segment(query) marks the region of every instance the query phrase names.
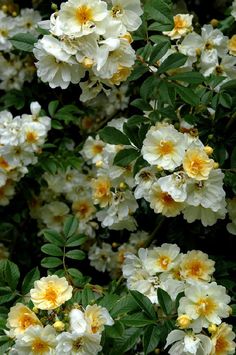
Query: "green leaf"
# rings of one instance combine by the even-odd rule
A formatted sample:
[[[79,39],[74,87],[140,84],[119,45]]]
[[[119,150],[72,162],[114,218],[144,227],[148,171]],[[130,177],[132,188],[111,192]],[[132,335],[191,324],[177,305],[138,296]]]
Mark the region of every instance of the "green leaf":
[[[153,92],[155,88],[158,84],[159,83],[158,79],[154,76],[150,76],[145,80],[141,86],[140,90],[140,94],[143,99],[144,100],[146,101],[153,96]]]
[[[34,45],[37,41],[37,38],[35,37],[30,33],[19,33],[10,38],[10,41],[15,48],[22,51],[31,52],[33,51]]]
[[[66,243],[66,247],[74,247],[79,246],[85,243],[87,240],[88,239],[87,236],[83,235],[75,235],[71,236],[71,237],[67,239]]]
[[[49,230],[45,229],[47,230],[43,230],[43,234],[46,240],[53,244],[57,245],[58,246],[64,246],[65,244],[65,240],[63,236],[57,232],[53,230],[47,229]]]
[[[167,37],[166,42],[162,42],[153,47],[153,49],[151,53],[149,62],[150,64],[151,65],[155,63],[164,56],[169,48],[170,48],[171,44],[168,38]]]
[[[63,232],[66,238],[68,238],[72,236],[73,234],[77,232],[79,224],[77,218],[74,216],[68,216],[65,221],[63,228]]]
[[[236,79],[228,81],[221,86],[221,91],[225,90],[229,90],[234,89],[236,88]]]
[[[224,93],[220,93],[219,99],[219,103],[224,107],[227,108],[231,108],[232,104],[232,98],[230,94],[223,92]]]
[[[175,101],[175,88],[169,83],[163,80],[160,84],[159,87],[159,96],[161,100],[164,104],[168,104],[172,106],[174,105]]]
[[[36,267],[31,270],[31,271],[26,274],[22,283],[22,292],[24,295],[28,293],[31,289],[33,286],[35,281],[39,279],[40,279],[40,273],[38,267]]]
[[[127,122],[126,125],[131,127],[134,126],[139,125],[141,123],[145,122],[145,118],[142,116],[136,115],[134,115],[130,117]]]
[[[11,288],[7,286],[5,287],[0,287],[0,304],[8,303],[9,302],[15,298],[16,294],[15,292],[12,292]]]
[[[84,308],[95,300],[95,296],[93,292],[90,287],[86,286],[86,288],[85,286],[82,292],[82,299],[81,301],[82,305]]]
[[[68,273],[74,278],[82,278],[83,276],[83,274],[78,270],[74,268],[70,268],[66,270],[68,271]]]
[[[53,256],[63,256],[63,252],[60,247],[57,246],[52,244],[46,244],[41,247],[41,251],[45,253],[46,254]]]
[[[114,349],[112,355],[118,355],[125,354],[126,352],[134,347],[138,341],[143,330],[142,328],[129,328],[123,333],[122,337],[118,338],[115,340]]]
[[[122,337],[125,328],[121,321],[116,321],[113,326],[110,326],[106,327],[106,333],[105,333],[107,337],[114,338]]]
[[[160,341],[160,337],[161,331],[159,326],[155,325],[149,325],[149,326],[145,328],[143,338],[143,346],[145,355],[150,353],[156,349]]]
[[[111,308],[110,313],[113,318],[129,312],[133,312],[137,310],[139,306],[138,306],[136,301],[134,299],[130,294],[127,294],[119,299],[112,309]]]
[[[137,126],[133,126],[131,127],[125,123],[123,127],[123,129],[125,133],[129,139],[137,148],[141,149],[142,147],[142,143],[139,139],[138,133],[139,131],[139,127]]]
[[[56,174],[58,167],[57,162],[56,164],[55,160],[49,158],[45,158],[40,161],[40,166],[47,172],[48,172],[53,175]]]
[[[143,312],[139,312],[131,315],[129,315],[121,319],[122,323],[127,327],[144,327],[144,326],[156,323],[156,320],[150,320]]]
[[[176,84],[176,91],[182,99],[183,100],[187,103],[191,105],[191,106],[195,106],[199,105],[200,101],[200,100],[199,96],[195,94],[193,90],[189,88],[181,86],[177,86]]]
[[[142,111],[151,111],[154,109],[150,106],[151,105],[142,99],[136,99],[130,103],[132,104],[131,105],[141,110]]]
[[[168,77],[169,80],[173,80],[186,82],[192,84],[199,84],[203,82],[204,82],[205,79],[201,73],[197,72],[190,71],[192,72],[185,72],[174,75]]]
[[[59,105],[59,101],[57,100],[53,100],[55,101],[51,101],[48,106],[48,111],[51,117],[53,118],[56,111]]]
[[[51,126],[53,129],[62,130],[64,128],[62,124],[58,121],[54,119],[51,121]]]
[[[134,176],[143,168],[149,166],[148,162],[141,156],[136,160],[136,161],[134,165],[133,172],[133,176]]]
[[[14,263],[8,260],[0,260],[0,281],[10,286],[10,287],[13,292],[16,288],[20,277],[20,272],[18,266]]]
[[[140,153],[135,149],[133,148],[129,148],[131,149],[124,149],[118,152],[115,157],[113,163],[115,165],[122,166],[120,167],[125,167],[127,166],[138,157]]]
[[[134,299],[136,303],[137,303],[141,310],[143,310],[150,319],[152,319],[156,320],[156,313],[153,305],[149,299],[141,293],[135,290],[130,290],[129,292]]]
[[[124,145],[130,145],[129,139],[120,131],[113,127],[107,126],[103,128],[103,129],[99,131],[99,135],[102,140],[107,143],[117,145],[121,144]]]
[[[173,310],[174,305],[173,302],[170,297],[168,293],[159,287],[157,290],[157,295],[159,304],[161,308],[166,315],[170,315]]]
[[[71,259],[79,260],[83,260],[85,257],[86,256],[84,252],[80,250],[70,250],[72,251],[68,251],[65,255],[67,255],[65,256]]]
[[[160,66],[158,70],[158,74],[161,74],[166,72],[170,70],[171,69],[175,69],[180,67],[184,65],[188,57],[181,53],[173,53],[164,60],[164,61]]]
[[[149,18],[155,20],[154,27],[150,30],[164,31],[168,31],[172,30],[174,26],[172,8],[171,9],[171,4],[169,1],[165,0],[151,0],[153,1],[148,1],[145,6],[145,13],[147,13]],[[151,25],[149,28],[150,29]]]
[[[148,67],[143,65],[137,65],[139,66],[135,66],[130,76],[129,75],[128,81],[134,81],[138,79],[143,76],[147,71],[148,73]]]
[[[25,105],[25,97],[24,92],[14,89],[9,91],[6,94],[1,96],[0,101],[4,103],[4,106],[5,108],[14,107],[19,110],[23,108]]]
[[[231,168],[233,169],[236,168],[236,148],[235,146],[232,152],[230,160],[231,164]]]
[[[58,267],[58,266],[63,264],[62,260],[56,257],[46,257],[42,259],[41,264],[43,267],[48,268],[54,268]]]

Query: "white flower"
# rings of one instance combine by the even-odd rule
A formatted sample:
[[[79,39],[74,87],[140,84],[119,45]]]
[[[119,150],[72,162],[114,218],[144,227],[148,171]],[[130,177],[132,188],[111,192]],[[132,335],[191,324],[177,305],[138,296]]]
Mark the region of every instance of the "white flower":
[[[47,228],[51,228],[57,230],[57,231],[61,231],[63,223],[66,217],[69,213],[69,209],[67,205],[65,203],[57,201],[54,201],[41,207],[41,218],[43,222],[47,225]]]
[[[148,251],[147,257],[145,263],[145,267],[150,274],[150,275],[154,275],[157,273],[170,271],[175,265],[175,261],[178,256],[180,251],[179,247],[175,244],[171,244],[165,243],[160,246],[161,247],[156,247],[151,250]]]
[[[151,202],[150,203],[150,207],[155,210],[153,211],[156,213],[160,213],[167,217],[174,217],[180,214],[185,205],[181,202],[176,202],[168,193],[163,191],[160,186],[158,182],[152,185],[150,189],[149,195],[147,201]]]
[[[6,51],[8,52],[12,47],[12,45],[8,38],[10,38],[18,32],[19,30],[12,19],[12,17],[6,15],[4,12],[0,10],[0,51]]]
[[[225,287],[218,285],[214,282],[210,283],[201,283],[196,283],[190,286],[186,287],[185,291],[185,297],[181,297],[178,311],[178,315],[187,314],[192,320],[190,327],[196,332],[202,331],[202,328],[207,328],[211,323],[219,325],[221,322],[221,318],[229,317],[230,307],[227,305],[230,301],[230,297],[226,293]]]
[[[193,29],[192,24],[193,15],[185,14],[176,14],[178,15],[174,16],[174,28],[170,31],[164,31],[163,34],[169,36],[172,40],[177,39],[178,39],[184,36]]]
[[[38,62],[36,62],[37,72],[38,75],[43,82],[48,82],[50,87],[54,88],[59,86],[63,89],[66,89],[70,83],[77,84],[84,75],[85,72],[82,66],[73,59],[70,54],[66,53],[62,48],[60,41],[55,38],[51,36],[47,35],[37,42],[33,51],[34,54]]]
[[[70,313],[69,314],[70,324],[70,328],[72,331],[77,333],[80,334],[85,332],[87,328],[87,323],[85,319],[84,314],[81,310],[77,309],[72,309]]]
[[[229,325],[225,323],[223,323],[215,330],[217,331],[213,333],[212,339],[213,347],[211,354],[212,355],[218,355],[235,354],[235,349],[236,345],[234,341],[232,340],[235,338],[235,334],[232,330],[232,325]]]
[[[135,176],[135,181],[136,187],[134,193],[135,198],[138,199],[142,198],[143,197],[146,199],[148,199],[149,193],[149,191],[152,185],[156,180],[156,174],[155,176],[156,170],[154,167],[144,167],[146,168],[142,168]]]
[[[140,16],[142,15],[143,11],[140,5],[140,0],[112,0],[112,6],[113,4],[111,11],[113,18],[117,19],[117,20],[121,21],[124,27],[127,31],[134,31],[138,29],[142,22]]]
[[[187,281],[195,280],[200,281],[204,281],[209,282],[213,273],[215,270],[214,265],[216,263],[212,260],[208,259],[208,255],[200,251],[196,250],[192,250],[187,253],[188,254],[183,255],[180,265],[180,272],[181,278]]]
[[[22,33],[29,32],[35,35],[39,34],[36,30],[37,25],[40,20],[41,22],[41,16],[39,12],[32,9],[27,8],[25,9],[21,9],[20,16],[18,16],[18,20],[17,24],[19,28],[19,33]]]
[[[57,343],[55,355],[96,355],[102,348],[100,345],[101,338],[101,334],[90,334],[83,332],[79,333],[75,332],[70,333],[68,332],[63,332],[57,336]]]
[[[98,137],[95,139],[90,136],[86,139],[82,150],[81,153],[85,158],[92,161],[92,163],[95,163],[102,160],[103,156],[104,155],[102,155],[105,144],[104,142],[98,139]]]
[[[188,223],[192,223],[196,220],[201,220],[201,222],[205,227],[214,225],[217,221],[219,219],[224,219],[227,211],[225,207],[226,205],[225,199],[222,199],[220,203],[221,207],[216,211],[214,211],[211,209],[202,207],[201,205],[195,206],[186,205],[182,212],[183,212],[184,218],[185,219],[186,219]]]
[[[164,169],[169,170],[173,170],[181,164],[185,151],[185,145],[183,139],[183,135],[176,130],[172,125],[164,126],[165,125],[158,127],[153,127],[148,131],[145,139],[143,143],[142,152],[144,159],[148,161],[152,165],[158,165]]]
[[[38,355],[36,354],[45,355],[50,355],[55,354],[55,347],[57,342],[56,339],[56,333],[53,327],[49,325],[43,328],[38,325],[34,326],[29,326],[23,334],[18,336],[13,350],[15,350],[18,355]]]
[[[91,33],[97,33],[101,35],[105,33],[104,23],[106,22],[106,18],[108,14],[106,1],[96,0],[69,0],[62,4],[60,9],[58,13],[58,19],[59,27],[63,34],[74,37],[79,37],[87,35]]]
[[[96,244],[95,244],[90,248],[88,257],[90,261],[91,266],[95,267],[96,270],[103,272],[105,272],[105,270],[111,271],[112,266],[112,262],[113,262],[115,258],[115,254],[112,250],[111,245],[103,242],[101,246],[101,247],[96,246]]]
[[[110,315],[108,311],[105,307],[103,307],[99,306],[95,304],[93,305],[88,305],[85,310],[84,314],[84,318],[87,323],[87,331],[91,334],[100,334],[104,330],[104,326],[107,325],[111,326],[115,323],[114,322]]]
[[[187,196],[187,184],[189,179],[186,174],[182,171],[179,171],[167,176],[159,178],[158,182],[162,191],[166,192],[177,202],[183,202],[186,200]]]
[[[173,344],[169,350],[168,349],[168,354],[173,355],[182,355],[186,354],[188,355],[192,354],[197,355],[210,355],[212,346],[210,338],[205,335],[200,334],[188,333],[183,332],[185,331],[179,330],[172,330],[168,335],[165,348],[166,348],[172,344]]]

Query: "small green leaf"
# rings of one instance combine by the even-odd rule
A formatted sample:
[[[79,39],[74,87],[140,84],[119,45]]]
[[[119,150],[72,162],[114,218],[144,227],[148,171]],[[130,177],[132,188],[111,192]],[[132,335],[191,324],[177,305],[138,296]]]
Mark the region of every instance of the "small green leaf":
[[[160,341],[160,337],[161,331],[159,326],[155,325],[149,325],[149,326],[145,328],[143,338],[143,346],[145,355],[150,353],[156,349]]]
[[[200,99],[198,95],[194,93],[195,92],[191,89],[186,87],[176,85],[176,91],[182,99],[183,100],[187,103],[191,105],[191,106],[195,106],[199,105],[200,101]]]
[[[149,166],[148,162],[141,156],[136,160],[136,161],[134,165],[133,172],[133,176],[134,176],[143,168]]]
[[[185,64],[185,63],[187,60],[187,56],[184,55],[180,53],[173,53],[164,60],[164,61],[160,66],[158,70],[158,74],[161,74],[166,72],[170,70],[171,69],[175,69],[180,67]]]
[[[84,252],[80,250],[70,250],[72,251],[68,251],[66,254],[66,257],[77,260],[83,260],[85,257],[86,256]]]
[[[75,235],[71,236],[71,237],[67,239],[66,243],[66,247],[74,247],[79,246],[85,243],[87,240],[88,239],[87,236],[83,235]]]
[[[151,53],[149,62],[150,64],[151,65],[155,63],[164,56],[169,48],[170,48],[171,44],[168,38],[166,38],[166,42],[162,42],[153,47],[153,49]]]
[[[78,270],[74,268],[70,268],[66,270],[68,271],[68,273],[74,278],[82,278],[83,276],[83,274]]]
[[[132,148],[128,149],[124,149],[118,152],[115,157],[113,163],[115,165],[122,166],[120,167],[125,167],[127,166],[139,156],[140,154],[136,149]]]
[[[16,288],[20,277],[20,272],[18,266],[14,263],[8,260],[0,260],[0,278],[1,282],[5,283],[10,286],[10,287],[13,292]]]
[[[53,118],[56,111],[59,105],[59,101],[57,100],[53,100],[55,101],[51,101],[48,106],[48,111],[51,117]]]
[[[159,304],[163,311],[166,315],[170,315],[173,310],[174,305],[173,302],[170,297],[168,293],[159,287],[157,290],[157,295]]]
[[[197,72],[190,71],[192,72],[185,72],[181,73],[171,76],[168,77],[169,80],[173,80],[186,82],[192,84],[198,84],[202,83],[205,79],[201,73]]]
[[[95,296],[93,292],[90,287],[86,286],[86,288],[85,286],[82,292],[82,298],[81,302],[83,307],[85,307],[93,301],[95,300]]]
[[[143,312],[145,312],[147,316],[151,319],[157,320],[156,319],[156,313],[153,305],[149,299],[141,293],[135,290],[130,290],[130,293],[133,298]]]
[[[131,74],[128,79],[128,81],[133,81],[137,80],[141,77],[147,72],[148,72],[148,67],[143,65],[139,65],[135,67],[134,68]]]
[[[101,130],[99,131],[99,135],[102,140],[107,143],[117,145],[121,145],[119,144],[126,145],[130,145],[129,139],[120,131],[114,127],[106,126]]]
[[[34,285],[34,281],[38,280],[40,277],[40,273],[38,267],[36,267],[30,271],[25,277],[22,283],[22,292],[23,294],[27,294],[33,286]]]
[[[56,257],[46,257],[42,259],[41,264],[43,267],[48,268],[55,268],[62,264],[63,263],[62,260]]]
[[[127,327],[144,327],[144,326],[156,323],[156,320],[150,320],[150,318],[147,318],[146,314],[143,313],[143,312],[139,312],[131,315],[125,316],[127,317],[122,318],[122,323]]]
[[[43,230],[43,234],[46,240],[53,244],[57,245],[58,246],[64,246],[65,244],[65,240],[63,236],[57,232],[53,230],[47,229],[49,230]]]
[[[122,337],[124,330],[125,329],[123,324],[121,323],[123,322],[117,321],[116,321],[113,326],[106,327],[106,336],[112,338]]]
[[[159,82],[157,78],[156,77],[152,75],[153,76],[149,76],[142,84],[140,90],[140,94],[142,98],[146,101],[148,101],[148,99],[152,97],[154,89],[158,86]]]
[[[142,99],[135,99],[135,100],[131,102],[131,105],[137,108],[142,111],[151,111],[154,109],[150,106],[151,105]]]
[[[219,103],[224,107],[227,108],[231,108],[232,104],[232,98],[230,94],[223,92],[224,93],[220,93],[219,99]]]
[[[79,224],[77,218],[74,216],[68,216],[65,221],[63,228],[63,232],[66,238],[68,238],[72,236],[73,234],[77,232]]]
[[[139,339],[141,334],[142,334],[143,330],[142,328],[128,328],[130,329],[126,329],[123,334],[122,337],[118,338],[115,340],[114,349],[112,355],[119,355],[124,354],[135,346]]]
[[[145,6],[145,13],[147,13],[149,19],[151,19],[155,20],[154,24],[153,25],[152,30],[161,31],[170,31],[172,30],[174,26],[172,9],[171,7],[171,3],[167,0],[151,0],[153,1],[148,1]],[[150,25],[149,30],[151,27]]]
[[[35,37],[30,33],[19,33],[10,38],[10,41],[15,48],[21,50],[21,51],[32,52],[34,47],[34,45],[37,41],[37,38]]]
[[[63,256],[63,252],[60,247],[57,246],[52,244],[46,244],[41,247],[41,251],[45,253],[46,254],[53,256]]]

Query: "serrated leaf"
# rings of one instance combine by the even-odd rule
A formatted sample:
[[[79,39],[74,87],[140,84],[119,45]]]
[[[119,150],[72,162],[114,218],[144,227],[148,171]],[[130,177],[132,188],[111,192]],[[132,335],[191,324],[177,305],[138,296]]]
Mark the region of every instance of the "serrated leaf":
[[[78,270],[74,268],[69,268],[68,270],[67,268],[67,272],[74,278],[82,278],[83,276],[83,274]]]
[[[155,63],[164,56],[169,48],[170,48],[171,44],[169,40],[167,38],[166,42],[162,42],[153,47],[153,49],[151,53],[149,61],[150,65],[154,64]]]
[[[187,103],[191,105],[191,106],[195,106],[199,105],[200,101],[200,99],[198,95],[194,93],[195,92],[191,89],[186,87],[176,85],[176,91],[182,99],[183,100]]]
[[[198,84],[202,83],[205,79],[201,73],[197,72],[196,72],[190,71],[192,72],[185,72],[173,75],[168,77],[168,80],[173,80],[186,82],[192,84]]]
[[[124,296],[117,301],[114,306],[110,311],[110,313],[113,318],[129,312],[133,312],[137,310],[139,307],[137,303],[134,299],[130,294],[128,294]]]
[[[57,232],[53,230],[47,229],[49,230],[43,230],[43,234],[46,240],[53,244],[57,245],[58,246],[64,246],[65,244],[65,240],[63,236]]]
[[[65,221],[64,224],[63,228],[63,232],[66,238],[68,238],[72,236],[73,234],[77,232],[79,225],[77,218],[74,216],[68,216]]]
[[[143,329],[141,328],[128,328],[130,329],[126,329],[122,336],[122,337],[116,339],[114,348],[113,353],[112,355],[119,355],[124,354],[129,350],[133,348],[136,344],[142,333]]]
[[[110,326],[106,327],[106,336],[112,338],[117,338],[122,336],[125,328],[124,329],[124,325],[120,321],[116,321],[113,326]]]
[[[150,318],[146,318],[148,317],[142,312],[138,312],[131,315],[125,316],[127,317],[122,318],[122,323],[127,327],[143,327],[151,324],[156,323],[156,320],[150,320]]]
[[[87,240],[88,239],[87,236],[83,235],[74,235],[67,239],[66,243],[66,247],[74,247],[79,246],[85,243]]]
[[[174,25],[173,19],[173,15],[171,5],[167,0],[154,0],[147,2],[145,6],[145,13],[147,13],[149,18],[155,20],[155,24],[154,22],[155,27],[152,27],[151,30],[164,31],[169,31],[173,29]]]
[[[84,252],[80,250],[72,250],[65,253],[66,257],[77,260],[83,260],[85,257],[86,256]]]
[[[128,149],[124,149],[118,152],[115,157],[113,163],[115,165],[122,166],[120,167],[125,167],[127,166],[137,158],[140,154],[136,149],[132,148]]]
[[[57,246],[52,244],[46,244],[41,247],[41,251],[45,253],[46,254],[53,256],[63,256],[63,252],[60,247]]]
[[[93,301],[95,300],[95,296],[93,292],[90,287],[84,287],[84,288],[81,295],[82,306],[85,308],[88,305]]]
[[[170,315],[173,310],[174,305],[173,302],[170,297],[168,293],[159,287],[157,290],[157,295],[159,304],[163,311],[166,315]]]
[[[24,279],[22,283],[22,292],[23,294],[27,294],[33,286],[34,285],[34,281],[38,280],[40,277],[40,273],[38,267],[36,267],[29,272],[27,274],[24,278]]]
[[[161,74],[173,69],[179,68],[184,65],[187,60],[187,56],[181,53],[173,53],[164,60],[164,61],[160,66],[158,70],[158,74]]]
[[[1,282],[7,284],[11,289],[13,292],[16,288],[20,277],[20,272],[18,266],[14,263],[8,260],[0,260],[0,278]]]
[[[117,129],[113,127],[106,126],[101,130],[99,131],[99,135],[102,140],[107,143],[117,145],[121,145],[119,144],[126,145],[130,145],[129,139],[126,137],[127,136]]]
[[[155,325],[149,325],[149,326],[145,328],[143,338],[143,346],[145,355],[150,353],[157,348],[158,345],[160,341],[160,337],[161,331],[159,326]]]
[[[149,97],[150,99],[153,94],[153,91],[156,86],[157,88],[157,86],[159,82],[158,80],[155,76],[151,75],[153,76],[149,76],[142,84],[140,90],[140,94],[143,99],[143,100],[148,101]]]
[[[133,81],[137,80],[141,77],[146,73],[148,72],[148,67],[143,65],[139,65],[135,67],[134,68],[131,74],[128,79],[128,81]]]
[[[57,100],[53,100],[55,101],[51,101],[48,106],[48,111],[51,117],[53,118],[56,111],[59,105],[59,101]]]
[[[145,312],[148,317],[155,320],[157,319],[155,310],[153,305],[149,299],[141,293],[135,290],[130,290],[129,292],[142,311]]]
[[[63,264],[62,260],[56,257],[46,257],[42,259],[41,264],[43,267],[48,268],[54,268],[58,267],[58,266]]]
[[[34,47],[34,45],[37,41],[37,38],[30,33],[19,33],[10,38],[10,41],[15,48],[21,50],[21,51],[32,52]]]
[[[2,304],[10,302],[12,300],[16,297],[16,293],[12,291],[10,287],[6,286],[7,287],[0,287],[0,304]]]

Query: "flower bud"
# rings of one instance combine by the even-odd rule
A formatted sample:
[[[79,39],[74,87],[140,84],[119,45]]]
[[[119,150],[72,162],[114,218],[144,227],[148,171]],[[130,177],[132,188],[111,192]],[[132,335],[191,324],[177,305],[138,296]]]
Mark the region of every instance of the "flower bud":
[[[182,315],[180,315],[177,319],[177,325],[178,325],[180,329],[184,329],[188,328],[192,320],[188,315],[184,314]]]
[[[213,148],[209,146],[205,146],[204,149],[204,151],[208,154],[206,155],[211,155],[213,152]]]
[[[61,321],[57,320],[59,321],[56,321],[53,325],[53,326],[55,330],[60,332],[64,330],[65,328],[65,324]]]

